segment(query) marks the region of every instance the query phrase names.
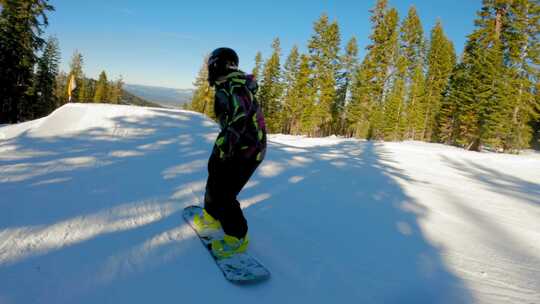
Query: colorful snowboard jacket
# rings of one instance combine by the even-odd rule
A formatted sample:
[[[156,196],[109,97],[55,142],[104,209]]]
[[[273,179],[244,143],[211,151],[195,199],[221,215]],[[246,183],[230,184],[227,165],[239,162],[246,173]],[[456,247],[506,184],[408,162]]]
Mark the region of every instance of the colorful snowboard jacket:
[[[258,87],[257,83],[252,75],[247,75],[241,71],[235,71],[216,81],[215,94],[214,110],[220,124],[221,130],[216,140],[213,152],[222,160],[237,157],[249,159],[255,158],[258,162],[263,160],[266,150],[266,128],[263,113],[255,97]]]

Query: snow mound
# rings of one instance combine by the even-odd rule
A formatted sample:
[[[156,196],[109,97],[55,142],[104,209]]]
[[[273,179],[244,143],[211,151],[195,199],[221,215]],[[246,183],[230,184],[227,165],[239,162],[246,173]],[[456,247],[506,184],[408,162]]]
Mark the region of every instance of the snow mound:
[[[7,140],[16,137],[32,128],[40,123],[47,118],[42,118],[40,119],[26,122],[17,124],[9,125],[4,125],[0,127],[0,140]]]

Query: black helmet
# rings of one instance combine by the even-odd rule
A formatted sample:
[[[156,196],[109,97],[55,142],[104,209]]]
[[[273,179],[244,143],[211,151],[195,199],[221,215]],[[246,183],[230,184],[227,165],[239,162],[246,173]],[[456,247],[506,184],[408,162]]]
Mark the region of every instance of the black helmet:
[[[234,50],[229,48],[218,48],[213,51],[210,55],[208,59],[208,80],[210,85],[214,85],[216,80],[221,76],[223,76],[227,74],[231,71],[238,69],[239,60],[238,56]]]

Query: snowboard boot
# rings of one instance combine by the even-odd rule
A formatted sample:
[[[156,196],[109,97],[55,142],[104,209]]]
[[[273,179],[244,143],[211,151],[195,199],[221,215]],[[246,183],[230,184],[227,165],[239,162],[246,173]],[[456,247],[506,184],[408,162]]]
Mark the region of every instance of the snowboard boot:
[[[221,225],[219,221],[214,218],[204,209],[202,215],[195,215],[193,221],[194,219],[194,225],[197,230],[201,236],[208,236],[213,233],[217,232],[221,229]]]
[[[214,256],[218,259],[224,259],[229,258],[236,254],[243,253],[246,251],[249,243],[249,238],[247,235],[243,238],[239,239],[233,236],[228,236],[230,235],[225,234],[223,240],[216,240],[212,241],[211,245],[211,249]]]

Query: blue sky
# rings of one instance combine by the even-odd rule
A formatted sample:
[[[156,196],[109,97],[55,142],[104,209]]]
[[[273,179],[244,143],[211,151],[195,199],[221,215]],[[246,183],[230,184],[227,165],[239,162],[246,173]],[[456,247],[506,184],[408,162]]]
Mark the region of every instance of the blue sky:
[[[304,51],[311,34],[313,22],[324,12],[340,24],[343,45],[354,35],[359,44],[361,58],[364,54],[364,49],[369,42],[370,27],[368,10],[374,6],[376,0],[336,0],[332,1],[300,0],[246,1],[242,0],[228,1],[199,1],[167,0],[153,1],[131,0],[96,0],[90,1],[52,0],[51,3],[57,11],[49,13],[49,26],[45,33],[59,37],[62,54],[62,70],[68,70],[69,61],[76,48],[84,55],[84,69],[87,76],[96,78],[101,70],[106,70],[112,79],[122,75],[125,81],[129,83],[182,88],[190,88],[205,55],[216,47],[228,46],[239,52],[241,68],[248,71],[252,69],[256,52],[261,51],[266,58],[271,52],[270,46],[274,37],[280,37],[284,58],[295,43]],[[415,5],[421,18],[426,36],[438,18],[442,20],[444,30],[456,46],[457,51],[461,52],[467,36],[472,30],[476,11],[480,8],[481,1],[467,0],[442,1],[426,0],[390,0],[390,5],[397,8],[402,19],[411,5]]]

